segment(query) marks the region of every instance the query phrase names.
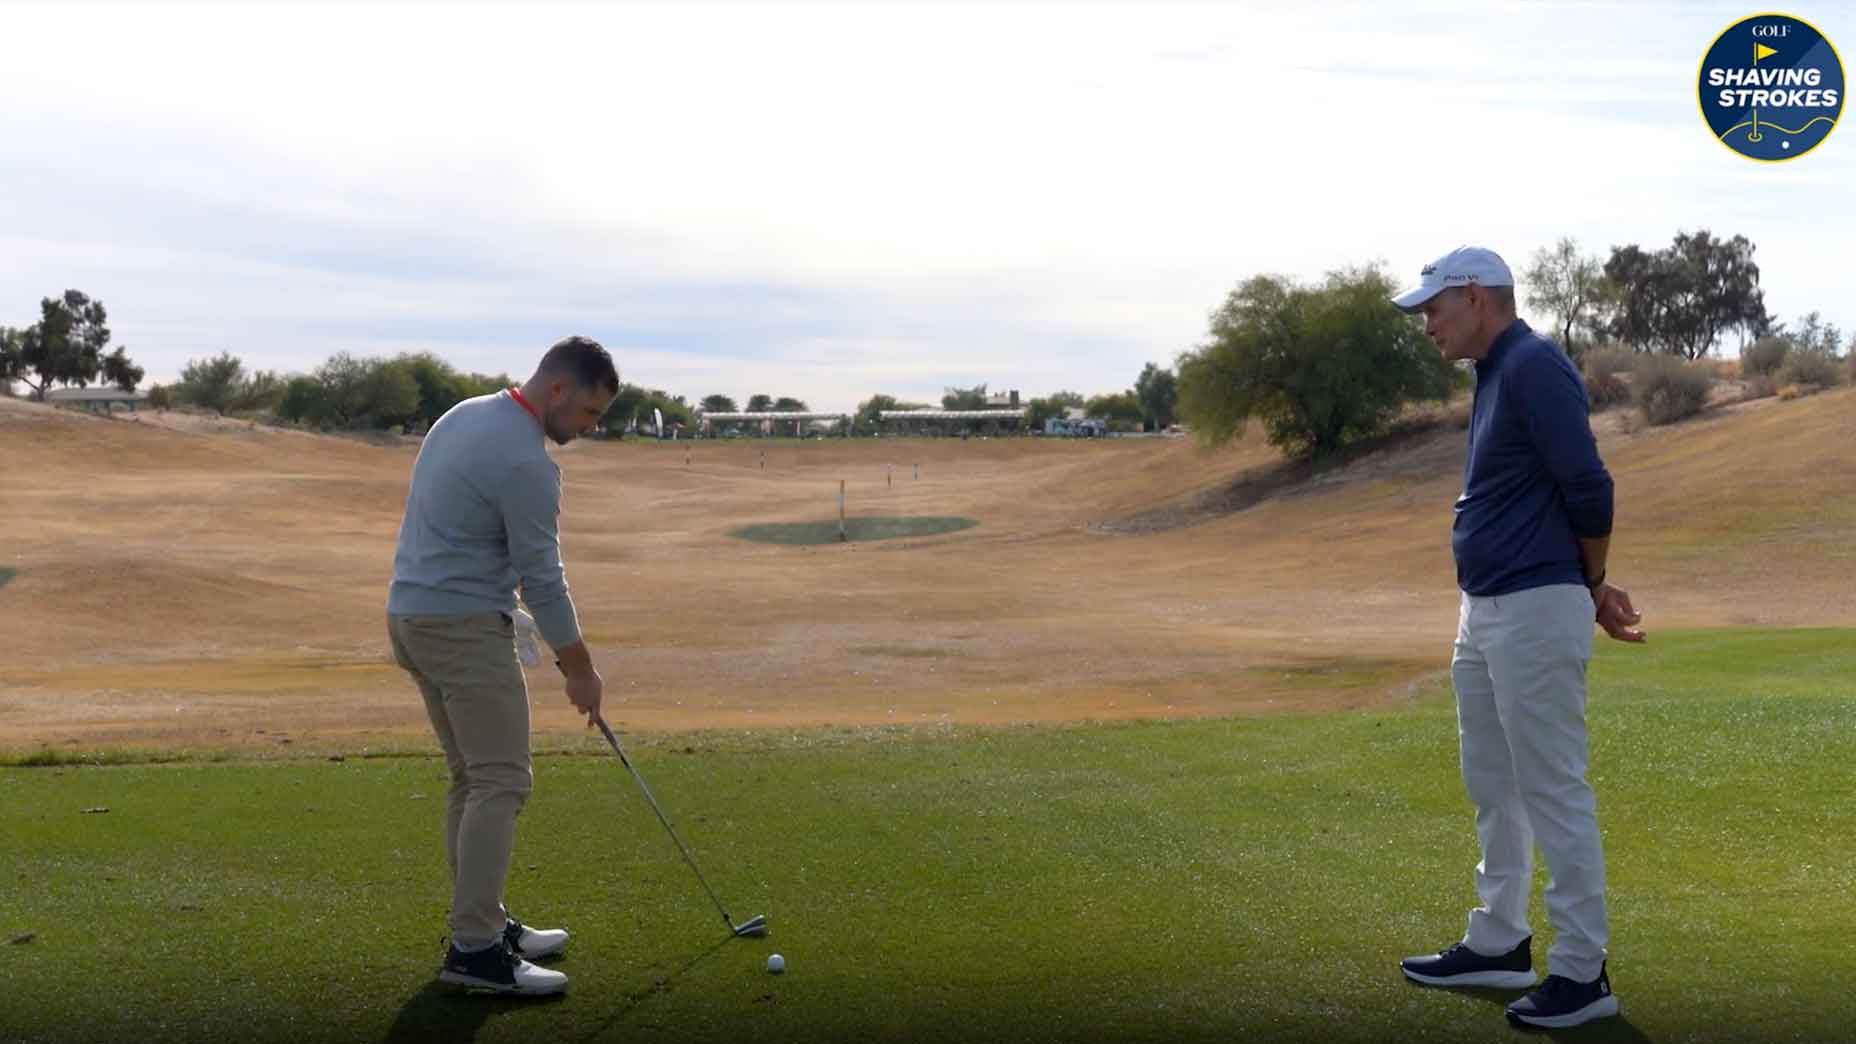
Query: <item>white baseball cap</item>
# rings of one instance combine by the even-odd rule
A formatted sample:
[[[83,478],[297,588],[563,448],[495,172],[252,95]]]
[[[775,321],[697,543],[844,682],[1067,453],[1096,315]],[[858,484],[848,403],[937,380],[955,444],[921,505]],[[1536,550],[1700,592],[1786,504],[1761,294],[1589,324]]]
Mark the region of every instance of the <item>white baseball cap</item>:
[[[1420,282],[1391,299],[1393,304],[1408,313],[1417,313],[1424,303],[1446,288],[1471,284],[1511,287],[1515,284],[1510,270],[1501,257],[1493,251],[1483,247],[1461,246],[1422,268]]]

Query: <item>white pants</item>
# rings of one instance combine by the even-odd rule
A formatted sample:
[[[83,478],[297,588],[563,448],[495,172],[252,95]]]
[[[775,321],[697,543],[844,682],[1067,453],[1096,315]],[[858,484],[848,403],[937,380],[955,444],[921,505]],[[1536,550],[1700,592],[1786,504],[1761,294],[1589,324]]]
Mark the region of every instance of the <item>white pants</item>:
[[[1576,585],[1553,585],[1495,597],[1463,596],[1452,667],[1458,709],[1462,775],[1475,812],[1482,859],[1475,871],[1481,906],[1471,912],[1464,943],[1481,954],[1504,954],[1531,935],[1528,918],[1534,844],[1538,843],[1552,876],[1544,897],[1556,936],[1548,956],[1548,972],[1583,982],[1597,978],[1602,968],[1608,940],[1604,864],[1593,791],[1586,778],[1588,759],[1585,674],[1594,638],[1594,606],[1587,589]]]

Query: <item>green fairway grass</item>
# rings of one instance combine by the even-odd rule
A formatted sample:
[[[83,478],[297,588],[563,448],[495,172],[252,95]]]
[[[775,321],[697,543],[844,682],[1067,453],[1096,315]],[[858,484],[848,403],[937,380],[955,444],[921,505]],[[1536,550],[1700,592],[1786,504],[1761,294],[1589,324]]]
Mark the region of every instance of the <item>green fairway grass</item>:
[[[851,517],[844,524],[845,540],[852,542],[931,536],[960,531],[978,525],[972,518],[915,516],[911,517]],[[836,519],[827,521],[758,524],[739,528],[730,532],[733,537],[757,542],[790,545],[815,545],[839,542],[839,523]]]
[[[1473,902],[1474,824],[1458,778],[1454,710],[1441,684],[1409,705],[1373,711],[1122,725],[637,737],[632,755],[737,919],[767,913],[770,938],[727,941],[723,925],[616,759],[593,746],[539,759],[508,891],[513,910],[536,925],[572,928],[566,999],[526,1003],[457,997],[431,985],[443,945],[442,762],[418,757],[13,767],[0,769],[0,1041],[212,1040],[311,1041],[1515,1041],[1499,1008],[1514,993],[1429,991],[1403,982],[1396,960],[1455,941]],[[1596,784],[1611,876],[1612,976],[1626,1017],[1555,1038],[1602,1041],[1850,1040],[1856,1033],[1856,806],[1856,634],[1849,631],[1660,633],[1643,649],[1601,643],[1590,698]],[[1549,931],[1536,900],[1536,967],[1544,967]],[[786,955],[786,976],[762,970],[770,952]]]

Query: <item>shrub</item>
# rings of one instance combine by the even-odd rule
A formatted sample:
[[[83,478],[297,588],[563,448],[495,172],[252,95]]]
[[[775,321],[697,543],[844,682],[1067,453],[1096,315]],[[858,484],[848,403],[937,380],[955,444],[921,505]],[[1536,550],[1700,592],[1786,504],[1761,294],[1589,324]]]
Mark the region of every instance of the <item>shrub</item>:
[[[1582,370],[1589,385],[1602,378],[1632,371],[1642,354],[1614,344],[1589,349],[1582,358]]]
[[[1791,353],[1791,343],[1787,338],[1768,335],[1759,339],[1741,352],[1741,372],[1747,376],[1773,376]]]
[[[1831,387],[1839,383],[1839,372],[1835,361],[1828,356],[1816,352],[1804,351],[1794,351],[1789,353],[1774,375],[1779,385],[1815,385],[1821,387]]]
[[[1588,407],[1591,412],[1599,412],[1612,407],[1630,403],[1633,397],[1630,374],[1643,355],[1620,345],[1608,344],[1588,349],[1582,356],[1581,367],[1588,396]]]
[[[1632,400],[1632,392],[1629,382],[1616,373],[1607,373],[1588,380],[1586,384],[1590,412],[1600,412],[1619,405],[1628,405]]]
[[[1178,413],[1205,445],[1216,446],[1238,437],[1252,418],[1262,423],[1269,442],[1293,454],[1320,458],[1384,431],[1408,403],[1447,400],[1453,383],[1452,369],[1423,336],[1419,325],[1389,306],[1388,295],[1396,292],[1390,276],[1375,267],[1330,273],[1322,284],[1307,285],[1285,277],[1257,276],[1241,284],[1212,315],[1208,341],[1178,356]]]
[[[1699,413],[1707,401],[1710,385],[1708,375],[1678,358],[1666,355],[1645,355],[1639,361],[1633,376],[1635,396],[1647,422],[1652,425],[1670,424]]]

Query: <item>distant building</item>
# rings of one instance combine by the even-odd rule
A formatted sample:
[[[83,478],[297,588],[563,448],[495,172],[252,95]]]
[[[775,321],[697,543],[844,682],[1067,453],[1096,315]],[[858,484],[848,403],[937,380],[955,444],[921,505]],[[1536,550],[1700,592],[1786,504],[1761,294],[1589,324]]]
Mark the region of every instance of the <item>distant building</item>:
[[[1025,406],[979,410],[950,410],[929,408],[879,411],[878,420],[893,431],[907,435],[950,435],[976,430],[978,434],[993,435],[1021,432],[1028,410]]]
[[[707,412],[699,413],[696,422],[702,435],[709,437],[720,435],[727,437],[729,432],[802,436],[808,428],[821,424],[842,430],[848,429],[848,417],[840,413],[820,412]]]
[[[53,389],[45,393],[44,400],[48,404],[105,413],[111,412],[117,405],[122,405],[132,412],[149,398],[147,393],[139,391],[125,391],[113,386]]]

